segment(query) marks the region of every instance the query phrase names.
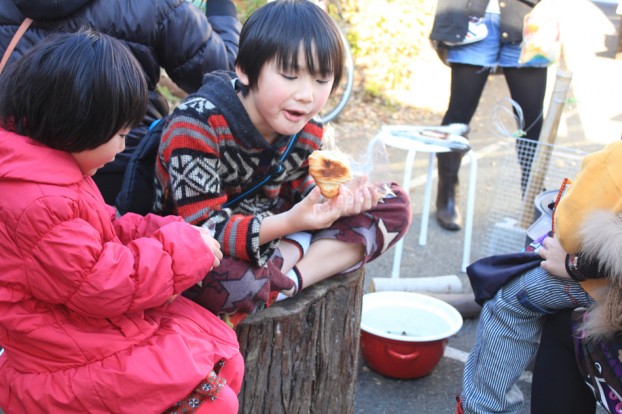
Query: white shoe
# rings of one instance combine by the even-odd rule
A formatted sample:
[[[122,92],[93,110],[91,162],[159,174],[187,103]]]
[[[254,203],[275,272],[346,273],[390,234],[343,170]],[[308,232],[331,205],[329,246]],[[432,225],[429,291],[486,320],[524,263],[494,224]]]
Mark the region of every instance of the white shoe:
[[[464,45],[477,42],[482,40],[488,36],[488,30],[484,20],[484,18],[476,17],[470,17],[467,32],[464,39],[460,42],[451,43],[449,42],[444,42],[446,45],[451,46]]]

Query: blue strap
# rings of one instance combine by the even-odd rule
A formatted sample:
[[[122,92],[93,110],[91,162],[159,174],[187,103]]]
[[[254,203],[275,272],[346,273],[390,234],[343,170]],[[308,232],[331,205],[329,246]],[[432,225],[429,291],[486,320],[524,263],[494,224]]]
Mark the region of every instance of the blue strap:
[[[279,160],[274,168],[271,168],[267,176],[250,188],[240,194],[233,199],[226,202],[222,207],[228,207],[240,201],[245,198],[249,195],[255,192],[264,185],[272,180],[276,176],[280,174],[284,171],[285,167],[283,165],[284,160],[286,159],[297,140],[299,134],[295,134],[290,141],[286,149]]]
[[[150,132],[164,119],[162,118],[158,119],[155,119],[150,125],[148,129],[148,132]]]

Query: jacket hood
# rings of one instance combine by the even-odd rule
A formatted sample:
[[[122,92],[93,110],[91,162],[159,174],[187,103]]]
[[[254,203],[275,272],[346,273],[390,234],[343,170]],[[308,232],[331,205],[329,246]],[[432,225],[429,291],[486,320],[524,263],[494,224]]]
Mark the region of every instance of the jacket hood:
[[[622,285],[622,261],[620,257],[620,248],[622,244],[622,214],[609,211],[602,210],[593,212],[585,218],[580,230],[580,236],[582,240],[582,254],[588,259],[595,260],[599,265],[599,271],[608,281],[607,285],[595,292],[596,303],[589,310],[583,326],[588,337],[595,339],[611,336],[622,329]]]
[[[0,129],[0,180],[12,180],[50,184],[73,184],[85,178],[75,160],[69,153],[53,149],[43,145],[27,137]]]
[[[203,84],[202,89],[214,92],[205,95],[219,107],[225,106],[227,108],[236,108],[242,106],[236,95],[231,93],[234,88],[232,81],[237,78],[235,72],[221,70],[217,70],[212,72],[205,74],[203,78]]]
[[[203,85],[195,95],[199,95],[208,100],[213,104],[227,121],[228,125],[237,141],[241,144],[251,148],[271,150],[275,147],[284,146],[289,142],[289,136],[282,136],[272,144],[268,143],[254,125],[242,103],[235,92],[244,87],[238,80],[235,72],[225,71],[220,70],[207,73],[203,79]]]
[[[232,135],[241,143],[246,146],[255,148],[270,149],[271,146],[255,127],[251,120],[242,103],[235,93],[235,89],[241,87],[237,81],[234,89],[233,82],[237,77],[235,72],[223,71],[215,71],[205,75],[203,79],[203,85],[196,94],[210,101],[223,115],[232,131]],[[283,145],[283,142],[277,142],[276,145]]]
[[[48,0],[14,0],[15,4],[25,17],[28,17],[34,20],[52,20],[68,16],[87,4],[91,2],[91,0],[56,0],[52,1]]]

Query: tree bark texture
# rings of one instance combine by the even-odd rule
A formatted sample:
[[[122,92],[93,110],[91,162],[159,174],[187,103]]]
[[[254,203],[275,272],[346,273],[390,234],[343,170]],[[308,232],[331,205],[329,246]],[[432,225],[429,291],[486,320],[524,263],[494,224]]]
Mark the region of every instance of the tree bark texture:
[[[293,298],[278,302],[270,307],[250,316],[240,323],[236,330],[245,362],[244,382],[239,397],[241,413],[295,414],[300,413],[333,413],[348,414],[354,412],[354,401],[358,370],[361,314],[364,276],[364,268],[351,273],[333,277],[306,289]]]

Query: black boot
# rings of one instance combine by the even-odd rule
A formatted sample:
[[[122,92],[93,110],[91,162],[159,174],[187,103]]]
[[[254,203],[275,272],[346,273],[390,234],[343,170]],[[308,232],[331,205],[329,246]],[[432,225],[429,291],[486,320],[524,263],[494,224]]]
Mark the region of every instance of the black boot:
[[[442,153],[437,154],[438,170],[438,185],[436,205],[436,217],[440,226],[447,230],[456,231],[461,229],[462,225],[462,218],[456,204],[457,200],[458,173],[463,153],[452,152]]]

